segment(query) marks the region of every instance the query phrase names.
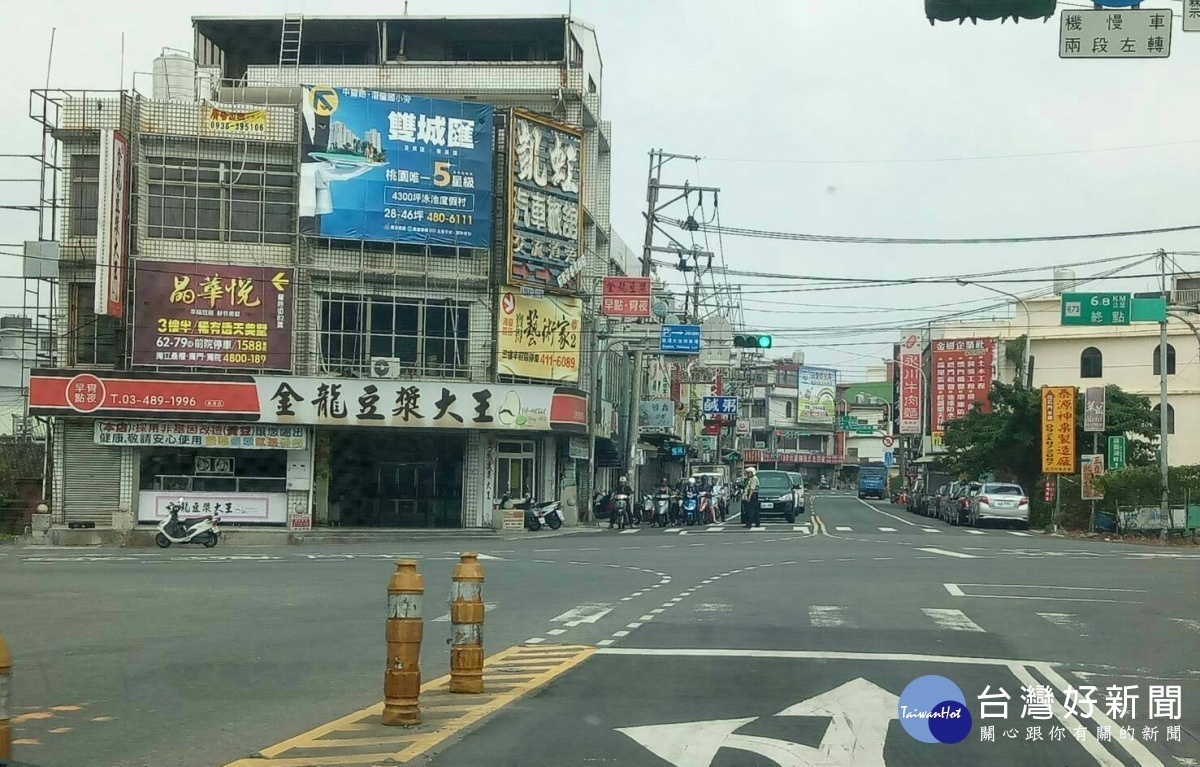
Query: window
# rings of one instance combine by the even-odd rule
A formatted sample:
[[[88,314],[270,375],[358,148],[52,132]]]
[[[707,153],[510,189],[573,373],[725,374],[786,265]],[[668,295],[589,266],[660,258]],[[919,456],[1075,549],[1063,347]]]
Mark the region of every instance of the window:
[[[582,46],[576,38],[574,34],[569,34],[569,64],[571,68],[582,68],[584,61],[584,52]]]
[[[330,294],[321,296],[321,350],[324,364],[327,369],[364,373],[372,358],[396,358],[401,368],[412,374],[466,377],[469,373],[468,353],[469,311],[467,304],[455,301],[340,294]]]
[[[1167,409],[1167,432],[1169,436],[1175,433],[1175,412],[1172,405],[1168,404]],[[1161,413],[1160,405],[1154,405],[1153,410],[1155,417],[1155,424],[1160,423]]]
[[[286,244],[291,241],[295,228],[295,182],[290,165],[248,162],[226,162],[202,159],[147,156],[148,236],[152,238],[265,244]]]
[[[588,90],[589,94],[595,94],[597,91],[597,87],[595,82],[593,78],[589,74],[588,81]]]
[[[793,404],[790,400],[785,403],[785,418],[789,421],[793,419]]]
[[[498,444],[495,498],[500,498],[506,494],[515,497],[527,494],[537,495],[536,474],[536,443],[531,441],[500,441]]]
[[[1167,375],[1173,375],[1176,373],[1176,355],[1173,345],[1167,344]],[[1152,362],[1153,372],[1154,375],[1161,375],[1161,366],[1160,351],[1161,345],[1156,345],[1154,349]]]
[[[72,364],[81,365],[112,365],[116,363],[118,347],[118,332],[121,324],[119,319],[105,315],[96,315],[94,311],[95,283],[74,283],[71,287],[70,305],[68,310],[69,342]]]
[[[73,155],[71,159],[70,171],[69,230],[70,235],[76,237],[95,237],[97,233],[99,194],[99,155]]]
[[[774,373],[775,386],[790,388],[798,388],[798,371],[794,370],[788,370],[776,369]]]
[[[767,403],[763,400],[754,400],[750,406],[750,418],[767,418]]]
[[[1094,347],[1088,347],[1081,353],[1080,362],[1080,378],[1101,378],[1103,374],[1103,357],[1101,351]]]

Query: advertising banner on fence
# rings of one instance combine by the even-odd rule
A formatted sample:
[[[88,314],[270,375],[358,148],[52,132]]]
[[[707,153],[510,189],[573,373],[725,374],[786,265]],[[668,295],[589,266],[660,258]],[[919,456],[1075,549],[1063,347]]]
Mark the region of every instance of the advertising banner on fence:
[[[552,122],[532,113],[514,108],[510,120],[508,188],[510,211],[507,239],[509,251],[509,281],[514,284],[531,286],[559,292],[576,292],[579,288],[579,273],[583,265],[580,235],[583,228],[581,193],[583,182],[583,164],[582,133],[575,128]]]
[[[307,427],[251,424],[229,424],[157,421],[96,420],[95,427],[95,444],[117,446],[160,446],[205,448],[306,450],[308,445]]]
[[[994,376],[993,372],[995,345],[994,339],[971,338],[967,339],[940,339],[932,342],[932,370],[931,393],[932,432],[939,434],[944,432],[946,422],[961,417],[967,413],[978,403],[983,412],[990,412],[989,394]]]
[[[814,425],[833,426],[834,422],[837,374],[835,370],[804,366],[800,366],[798,372],[798,390],[797,423]]]
[[[265,109],[243,110],[229,110],[214,105],[204,104],[201,107],[201,131],[203,135],[214,136],[259,137],[266,133],[268,122],[268,114]]]
[[[582,317],[582,299],[547,295],[537,298],[523,295],[518,288],[507,287],[500,290],[497,354],[498,372],[502,374],[565,382],[576,382],[579,378],[580,344]]]
[[[898,402],[899,434],[920,434],[922,429],[923,390],[922,383],[922,362],[923,346],[919,334],[911,333],[904,338],[899,351],[899,398]]]
[[[303,234],[334,238],[476,248],[490,246],[494,108],[488,104],[437,99],[367,89],[305,86],[301,107],[303,115],[299,217]]]
[[[1076,387],[1057,387],[1043,386],[1041,392],[1041,408],[1042,472],[1048,474],[1074,474],[1076,470],[1075,462],[1076,408]]]
[[[472,384],[460,381],[321,378],[226,374],[205,378],[189,374],[87,373],[53,370],[34,370],[29,381],[30,414],[43,415],[145,418],[166,415],[178,420],[239,421],[273,424],[546,431],[552,430],[585,431],[587,426],[587,397],[580,391],[564,387],[486,383]]]
[[[1103,476],[1105,472],[1105,456],[1101,454],[1081,456],[1081,500],[1103,500],[1104,494],[1097,484],[1096,479]]]
[[[127,222],[130,192],[128,140],[118,131],[102,129],[100,137],[99,160],[99,186],[97,212],[95,287],[94,314],[123,317],[128,265],[128,249]]]
[[[285,370],[291,369],[293,270],[266,267],[137,260],[136,265],[132,364],[161,367],[205,367],[230,369]]]

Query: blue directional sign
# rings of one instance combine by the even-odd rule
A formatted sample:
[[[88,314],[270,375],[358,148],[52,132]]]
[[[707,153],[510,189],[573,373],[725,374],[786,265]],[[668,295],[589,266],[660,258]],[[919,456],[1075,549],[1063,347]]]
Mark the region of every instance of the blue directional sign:
[[[678,325],[662,324],[660,334],[660,349],[662,353],[699,354],[701,343],[701,325]]]
[[[739,407],[739,398],[734,396],[704,396],[701,400],[701,409],[703,414],[708,415],[737,415]]]
[[[886,451],[884,454],[884,462],[886,467],[891,468],[894,463],[894,451]]]

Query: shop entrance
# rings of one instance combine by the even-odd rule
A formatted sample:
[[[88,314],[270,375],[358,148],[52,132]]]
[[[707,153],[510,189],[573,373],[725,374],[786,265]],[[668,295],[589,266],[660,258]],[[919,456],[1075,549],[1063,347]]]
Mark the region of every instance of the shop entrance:
[[[329,525],[334,526],[370,527],[462,527],[463,477],[466,441],[463,435],[392,430],[382,431],[355,429],[334,432],[331,437],[329,504]]]

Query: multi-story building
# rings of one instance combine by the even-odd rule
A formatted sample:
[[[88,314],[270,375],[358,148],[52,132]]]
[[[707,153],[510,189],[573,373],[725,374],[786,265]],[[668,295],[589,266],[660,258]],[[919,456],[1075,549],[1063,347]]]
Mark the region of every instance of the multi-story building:
[[[25,394],[31,369],[50,362],[50,335],[43,329],[34,327],[32,318],[24,316],[0,316],[0,439],[44,439],[44,430],[38,421],[26,413]]]
[[[602,448],[617,441],[618,385],[588,404],[594,373],[599,280],[626,268],[610,258],[609,187],[611,126],[601,119],[602,64],[595,30],[573,18],[288,17],[284,18],[195,18],[193,55],[166,54],[155,62],[151,93],[36,92],[58,175],[52,222],[41,238],[60,241],[59,365],[32,377],[30,411],[53,417],[53,521],[111,524],[115,510],[143,524],[155,523],[178,496],[193,510],[221,510],[227,523],[282,525],[489,527],[500,524],[497,499],[526,492],[566,500],[569,521],[591,485],[589,430]]]

